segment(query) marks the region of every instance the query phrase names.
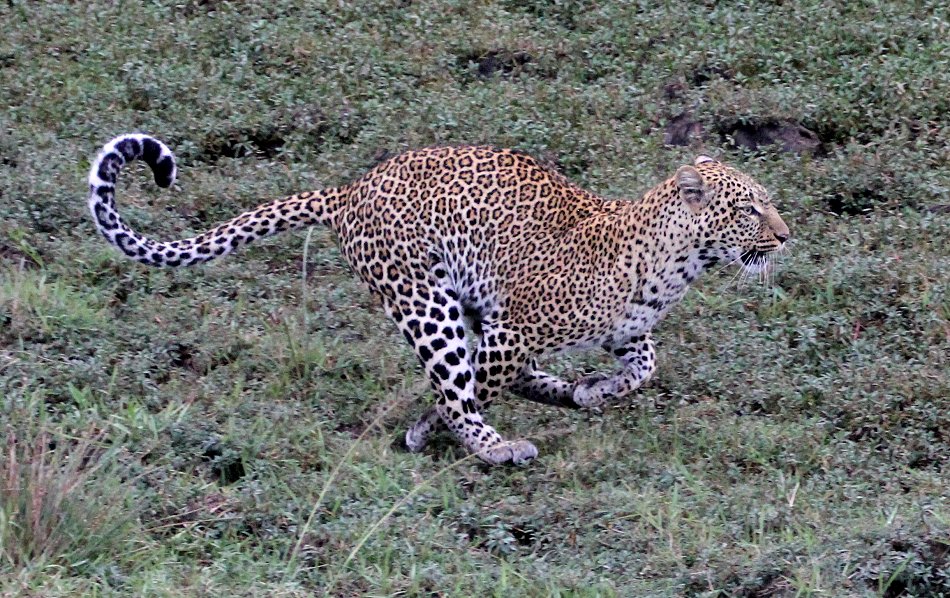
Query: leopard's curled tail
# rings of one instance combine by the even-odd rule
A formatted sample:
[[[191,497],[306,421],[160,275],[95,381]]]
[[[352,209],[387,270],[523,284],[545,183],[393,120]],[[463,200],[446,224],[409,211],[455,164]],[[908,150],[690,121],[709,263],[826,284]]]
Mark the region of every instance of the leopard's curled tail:
[[[103,146],[92,164],[88,178],[90,189],[88,204],[97,228],[108,241],[132,259],[149,266],[181,267],[206,262],[223,256],[258,239],[282,232],[319,224],[333,227],[346,196],[346,187],[301,193],[259,206],[192,238],[166,242],[152,240],[134,231],[125,224],[116,209],[115,190],[118,172],[128,163],[137,159],[143,159],[152,170],[156,184],[167,188],[175,181],[176,169],[174,156],[166,145],[150,136],[142,134],[127,134],[116,137]]]

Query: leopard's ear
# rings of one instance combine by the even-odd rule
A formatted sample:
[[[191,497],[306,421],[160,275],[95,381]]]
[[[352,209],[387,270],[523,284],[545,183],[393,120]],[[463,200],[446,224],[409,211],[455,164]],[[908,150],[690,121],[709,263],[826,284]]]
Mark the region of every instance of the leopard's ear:
[[[694,161],[694,165],[698,166],[702,164],[709,163],[718,163],[718,161],[707,155],[700,154],[696,157]]]
[[[708,201],[705,186],[702,177],[698,171],[694,166],[684,165],[677,170],[675,177],[675,182],[678,188],[680,197],[695,214],[704,208]]]

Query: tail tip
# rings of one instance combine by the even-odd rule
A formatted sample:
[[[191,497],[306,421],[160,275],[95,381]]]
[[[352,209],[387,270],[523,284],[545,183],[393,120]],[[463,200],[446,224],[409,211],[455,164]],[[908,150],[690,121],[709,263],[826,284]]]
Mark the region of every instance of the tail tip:
[[[121,135],[114,138],[104,146],[93,167],[89,182],[93,187],[102,182],[114,184],[116,174],[123,165],[140,158],[148,164],[153,173],[155,183],[162,188],[170,187],[175,182],[177,171],[174,156],[170,149],[160,141],[146,134],[135,133]]]
[[[162,157],[152,168],[155,182],[159,187],[164,188],[170,187],[174,182],[176,178],[176,169],[174,161],[170,155]]]
[[[143,135],[140,137],[142,145],[141,155],[143,160],[149,165],[153,172],[155,182],[159,187],[166,188],[170,186],[174,183],[176,176],[176,167],[174,158],[170,149],[158,140],[150,136]]]

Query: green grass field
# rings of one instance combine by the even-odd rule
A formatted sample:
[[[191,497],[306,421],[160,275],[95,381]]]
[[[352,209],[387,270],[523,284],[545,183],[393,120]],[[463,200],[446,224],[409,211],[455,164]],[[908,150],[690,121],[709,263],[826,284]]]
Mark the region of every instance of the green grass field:
[[[950,13],[943,2],[634,3],[555,0],[243,3],[219,0],[47,2],[9,0],[0,6],[0,476],[0,594],[14,596],[950,596]],[[703,150],[739,167],[770,188],[796,240],[767,285],[737,279],[735,269],[705,276],[657,330],[660,370],[633,399],[595,413],[560,411],[512,399],[494,407],[489,417],[508,438],[533,438],[542,456],[526,467],[488,468],[469,458],[445,433],[420,455],[401,448],[402,434],[431,398],[410,348],[344,266],[330,233],[321,229],[281,236],[207,267],[178,271],[147,269],[127,260],[98,237],[86,210],[86,173],[96,149],[115,134],[150,131],[172,146],[179,160],[179,183],[161,192],[139,164],[120,177],[119,204],[134,227],[164,240],[189,235],[274,196],[351,181],[382,156],[437,143],[488,143],[528,150],[603,195],[634,198]],[[614,364],[593,353],[554,359],[547,367],[570,378]]]

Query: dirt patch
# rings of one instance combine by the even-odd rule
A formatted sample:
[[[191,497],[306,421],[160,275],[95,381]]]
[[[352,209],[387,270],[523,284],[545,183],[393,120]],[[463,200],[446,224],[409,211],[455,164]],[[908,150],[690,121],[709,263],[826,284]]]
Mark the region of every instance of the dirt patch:
[[[688,112],[685,112],[673,117],[664,129],[664,144],[671,146],[689,146],[695,143],[701,143],[705,138],[705,131],[703,125]]]
[[[664,128],[664,144],[675,146],[694,146],[713,141],[736,150],[746,150],[755,151],[776,145],[781,151],[799,154],[819,155],[824,153],[823,143],[816,133],[794,121],[777,119],[760,121],[748,121],[737,118],[723,119],[708,127],[698,118],[688,111],[672,117]]]
[[[515,51],[504,49],[493,49],[491,50],[478,50],[462,53],[457,56],[457,66],[462,73],[472,73],[479,78],[487,79],[499,75],[516,75],[525,71],[528,64],[532,63],[534,59],[529,53],[522,51]]]
[[[230,158],[241,158],[253,154],[268,158],[274,158],[286,142],[284,137],[279,130],[271,128],[256,130],[237,130],[220,133],[211,133],[200,143],[200,156],[204,162],[214,162],[223,157]]]
[[[717,127],[717,131],[722,139],[733,147],[755,151],[770,145],[778,145],[782,151],[800,154],[816,154],[822,149],[822,143],[817,134],[796,122],[788,120],[774,120],[776,121],[723,123]]]
[[[515,50],[503,48],[478,49],[456,52],[455,77],[463,82],[469,82],[499,78],[514,78],[526,76],[549,79],[557,76],[557,60],[566,58],[562,55],[553,59],[544,60],[525,50]]]
[[[877,205],[886,203],[889,199],[883,188],[877,188],[867,187],[855,189],[846,189],[831,195],[828,199],[829,210],[836,215],[863,215],[871,213]]]

